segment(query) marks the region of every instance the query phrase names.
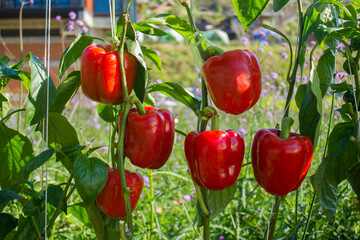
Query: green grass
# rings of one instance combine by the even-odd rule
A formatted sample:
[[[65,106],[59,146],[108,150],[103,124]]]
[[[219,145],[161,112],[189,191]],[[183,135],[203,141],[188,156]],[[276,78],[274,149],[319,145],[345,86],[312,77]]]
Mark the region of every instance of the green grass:
[[[273,202],[273,197],[264,191],[256,182],[254,178],[249,154],[253,135],[259,128],[273,128],[281,121],[285,100],[287,88],[286,80],[288,60],[281,58],[281,53],[287,52],[287,48],[280,45],[261,46],[265,52],[258,51],[258,44],[256,43],[249,48],[258,54],[263,76],[263,89],[267,90],[262,95],[258,103],[249,111],[238,116],[227,115],[221,112],[220,123],[220,129],[233,129],[243,131],[246,144],[246,149],[243,166],[237,182],[237,191],[233,200],[222,214],[211,221],[211,239],[218,239],[223,236],[227,239],[262,239],[267,226]],[[152,188],[145,186],[142,196],[134,213],[134,229],[135,239],[149,239],[151,229],[152,239],[200,239],[201,229],[196,228],[196,197],[186,202],[183,196],[194,194],[193,187],[187,169],[183,148],[184,136],[177,136],[172,154],[169,160],[163,168],[152,172],[134,167],[127,160],[126,167],[145,176],[154,178],[153,188],[158,191],[155,201],[151,202],[148,197]],[[348,183],[344,182],[340,187],[335,224],[328,223],[316,198],[309,230],[309,239],[355,239],[360,238],[359,211],[354,203],[355,195]],[[149,78],[152,82],[159,78],[164,82],[169,81],[181,83],[185,87],[199,88],[200,84],[196,81],[200,76],[194,70],[194,62],[189,47],[185,45],[155,44],[147,47],[161,52],[163,72],[159,71],[149,62],[151,69]],[[96,111],[96,104],[82,96],[80,100],[78,94],[66,110],[65,114],[77,130],[80,142],[90,146],[108,146],[109,130],[109,125],[98,117]],[[307,177],[298,192],[299,196],[298,214],[298,240],[302,236],[311,201],[313,196],[313,191],[309,178],[316,170],[322,159],[330,113],[330,105],[326,101],[331,101],[331,95],[327,95],[323,105],[324,112],[319,143],[314,154],[313,162]],[[75,216],[62,214],[56,224],[55,229],[54,239],[96,239],[91,226],[82,224]],[[177,119],[175,127],[187,133],[196,129],[196,118],[192,111],[180,104],[172,101],[157,94],[153,94],[157,102],[157,108],[169,108]],[[297,193],[291,192],[281,205],[275,233],[275,239],[290,239],[294,232],[295,198]],[[66,171],[60,164],[49,160],[48,168],[49,174],[49,184],[65,182],[68,176]],[[30,136],[36,147],[37,152],[41,152],[42,144],[39,133],[32,134],[35,128],[23,130],[25,134]],[[107,149],[99,149],[95,155],[107,161]],[[291,105],[290,115],[297,120],[298,110],[294,102]],[[68,206],[82,202],[76,191]],[[266,80],[266,76],[272,73],[278,73],[278,78]],[[150,214],[152,206],[156,213],[152,227]],[[39,179],[39,171],[32,174],[31,179]],[[342,104],[341,96],[336,96],[335,103]],[[225,49],[244,48],[243,46],[229,46]],[[336,112],[332,127],[340,116]],[[16,119],[12,118],[7,124],[15,124]],[[298,123],[293,126],[294,131],[298,132]],[[304,75],[308,75],[308,66],[304,71]],[[6,210],[15,212],[14,207]],[[170,175],[165,172],[170,172],[177,175]],[[39,181],[35,184],[39,189]],[[267,55],[272,51],[272,56]]]

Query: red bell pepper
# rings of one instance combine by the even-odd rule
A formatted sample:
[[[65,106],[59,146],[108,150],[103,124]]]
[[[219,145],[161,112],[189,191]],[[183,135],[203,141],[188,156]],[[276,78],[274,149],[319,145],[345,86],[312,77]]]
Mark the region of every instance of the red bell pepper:
[[[186,137],[184,146],[185,148],[185,154],[189,168],[191,177],[196,184],[210,190],[216,191],[224,189],[234,184],[239,175],[243,159],[245,146],[243,138],[238,132],[230,130],[226,131],[218,131],[190,132]]]
[[[290,137],[287,139],[280,139],[280,130],[274,129],[260,129],[254,137],[251,154],[253,169],[256,181],[269,193],[275,195],[285,195],[290,192],[296,190],[302,183],[310,167],[313,154],[313,146],[311,140],[307,137],[294,133],[290,133]]]
[[[118,172],[116,168],[108,168],[108,178],[104,188],[99,195],[96,200],[98,206],[100,210],[104,212],[108,217],[116,219],[126,218],[126,211],[124,199],[121,192],[121,181],[120,172]],[[141,194],[143,188],[144,182],[143,178],[141,174],[132,172],[129,170],[125,169],[125,174],[127,185],[131,191],[130,196],[131,210],[134,210]]]
[[[261,92],[261,73],[258,61],[254,53],[248,50],[232,50],[221,54],[220,56],[212,56],[205,62],[202,68],[205,81],[212,99],[217,108],[227,113],[237,115],[249,110],[259,99]]]
[[[131,109],[129,113],[125,133],[124,153],[130,160],[132,164],[142,168],[157,169],[163,166],[169,158],[173,147],[175,132],[175,127],[174,118],[171,112],[165,109],[157,109],[153,107],[145,107],[146,113],[142,115],[138,113],[137,109]]]
[[[120,62],[118,54],[114,51],[111,51],[111,45],[89,45],[84,51],[81,58],[81,84],[84,94],[90,99],[97,102],[112,105],[117,105],[123,103],[123,92],[120,67]],[[124,66],[126,74],[127,88],[129,94],[131,93],[136,78],[138,67],[138,62],[136,58],[125,50],[124,53]]]

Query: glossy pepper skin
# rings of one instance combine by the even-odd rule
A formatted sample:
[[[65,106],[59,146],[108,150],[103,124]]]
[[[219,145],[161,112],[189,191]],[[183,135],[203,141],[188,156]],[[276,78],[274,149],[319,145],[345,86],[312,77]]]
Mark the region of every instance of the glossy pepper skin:
[[[254,53],[248,50],[234,50],[225,52],[218,56],[212,56],[205,62],[202,68],[205,81],[212,99],[217,108],[229,114],[238,115],[250,109],[259,99],[261,92],[261,73],[258,61]]]
[[[89,45],[83,52],[81,59],[81,84],[84,94],[90,99],[97,102],[112,105],[117,105],[123,103],[123,92],[120,67],[120,62],[118,54],[114,51],[111,51],[111,45]],[[138,62],[136,58],[125,50],[124,53],[124,66],[126,74],[127,86],[128,93],[131,93],[136,78],[138,67]]]
[[[130,160],[133,165],[143,168],[154,169],[161,168],[167,161],[171,153],[173,147],[175,132],[175,127],[174,118],[171,112],[165,109],[157,109],[153,107],[145,107],[146,114],[140,115],[136,109],[131,109],[129,113],[125,133],[125,142],[124,153]]]
[[[290,133],[290,137],[287,139],[280,139],[280,130],[274,129],[260,129],[254,137],[251,154],[253,169],[256,181],[270,194],[283,196],[299,188],[307,173],[311,164],[313,153],[313,146],[311,140],[307,137],[294,133]]]
[[[213,191],[218,191],[229,187],[235,183],[239,175],[243,159],[245,146],[243,138],[238,132],[230,130],[226,131],[218,131],[190,132],[186,137],[184,146],[185,150],[185,154],[192,179],[198,185]]]
[[[125,206],[124,199],[121,193],[121,183],[120,172],[118,172],[116,168],[108,168],[108,178],[104,188],[97,198],[96,201],[99,208],[102,211],[109,217],[115,219],[120,219],[126,217],[126,211]],[[132,172],[126,169],[125,172],[126,180],[127,184],[131,191],[130,196],[131,210],[134,210],[141,194],[143,188],[144,182],[143,178],[141,174]]]

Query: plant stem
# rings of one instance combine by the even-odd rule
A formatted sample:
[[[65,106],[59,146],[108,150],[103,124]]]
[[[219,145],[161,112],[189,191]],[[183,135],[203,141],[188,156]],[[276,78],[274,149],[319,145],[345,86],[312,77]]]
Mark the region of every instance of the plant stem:
[[[43,239],[40,232],[36,222],[35,219],[35,217],[33,216],[31,216],[31,220],[35,229],[35,230],[37,237],[38,240],[42,240]]]
[[[297,188],[296,192],[296,196],[295,207],[295,214],[294,218],[295,218],[294,228],[294,232],[296,235],[296,240],[297,238],[297,231],[298,225],[297,227],[298,223],[298,215],[297,217],[298,213],[297,215],[298,209],[298,198],[299,192]]]
[[[207,206],[208,214],[205,214],[203,211],[204,215],[204,219],[203,234],[203,240],[209,240],[210,238],[210,219],[212,211],[209,206],[208,199],[208,190],[204,188],[201,188],[201,191],[206,208]]]
[[[124,199],[126,211],[126,216],[128,229],[127,234],[130,240],[132,237],[133,226],[132,219],[132,215],[130,199],[130,194],[131,190],[130,189],[127,185],[125,174],[124,159],[124,140],[126,124],[129,111],[131,106],[130,103],[125,102],[124,104],[123,102],[124,108],[122,115],[120,130],[119,142],[117,144],[116,142],[117,154],[117,163],[118,171],[120,172],[121,182],[121,192]]]
[[[123,92],[124,102],[128,101],[129,97],[129,95],[127,89],[126,73],[125,72],[123,54],[124,56],[124,49],[126,34],[127,29],[126,25],[128,24],[129,20],[129,15],[125,13],[122,15],[123,21],[123,28],[121,37],[120,42],[119,61],[120,59],[121,72],[122,88]]]
[[[281,132],[279,138],[282,139],[288,139],[290,135],[290,131],[291,127],[294,122],[294,120],[290,117],[285,117],[282,119]]]
[[[270,240],[274,237],[273,236],[275,229],[278,213],[279,208],[281,200],[282,200],[283,196],[275,195],[275,204],[273,208],[272,215],[270,219],[270,222],[269,227],[266,233],[265,238],[266,240]]]
[[[301,0],[297,0],[299,18],[299,22],[298,39],[297,53],[296,53],[294,66],[293,71],[289,80],[289,84],[290,84],[285,106],[284,112],[284,116],[282,117],[287,117],[289,114],[289,110],[290,104],[294,91],[295,84],[296,80],[296,76],[299,64],[298,58],[300,53],[301,45],[303,44],[302,39],[303,19],[302,9],[302,5]]]
[[[21,5],[19,15],[19,32],[20,50],[20,59],[24,58],[23,57],[23,31],[22,22],[23,8],[25,4],[25,1],[21,1]],[[21,80],[20,82],[19,80],[19,103],[18,108],[22,108],[23,89]],[[21,127],[21,113],[19,112],[18,116],[17,127],[17,131],[20,131]]]
[[[4,122],[12,115],[19,112],[26,111],[26,109],[16,109],[18,110],[14,110],[14,111],[10,113],[2,119],[1,118],[0,122]]]
[[[146,113],[144,106],[142,104],[139,99],[135,96],[133,96],[130,101],[134,103],[135,103],[137,109],[139,114],[142,115]]]
[[[313,194],[312,202],[311,202],[309,214],[307,218],[305,229],[302,237],[302,240],[305,240],[306,239],[307,231],[309,226],[310,220],[312,213],[314,202],[315,198],[315,194]]]
[[[59,201],[55,212],[53,216],[48,225],[48,229],[51,231],[52,227],[55,222],[56,219],[60,214],[62,210],[63,209],[61,209],[64,203],[67,199],[67,193],[71,184],[73,178],[73,174],[71,174],[67,182],[63,192]],[[50,232],[49,232],[50,235],[52,233]]]
[[[194,184],[196,192],[196,193],[198,200],[200,208],[204,214],[205,215],[209,215],[209,212],[204,200],[203,197],[200,187],[198,185]]]
[[[154,219],[155,218],[154,215],[154,189],[153,178],[153,174],[152,170],[148,170],[149,174],[150,192],[151,210],[150,221],[150,225],[149,240],[153,239],[152,238],[152,235]]]

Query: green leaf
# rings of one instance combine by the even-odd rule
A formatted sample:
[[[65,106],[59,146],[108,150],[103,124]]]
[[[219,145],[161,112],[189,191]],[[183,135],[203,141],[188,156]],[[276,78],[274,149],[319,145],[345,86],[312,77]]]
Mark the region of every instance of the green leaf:
[[[6,235],[7,235],[11,232],[17,227],[18,223],[18,219],[7,213],[0,213],[0,238],[1,240],[5,239]]]
[[[319,2],[315,2],[307,8],[307,10],[304,16],[304,24],[302,32],[303,32],[302,35],[301,45],[303,45],[307,39],[309,35],[315,31],[319,25],[320,19],[320,13],[318,9],[320,4]]]
[[[353,90],[353,86],[345,81],[344,82],[336,84],[326,84],[331,87],[331,88],[334,92],[335,93],[339,93],[344,92],[349,90]]]
[[[23,170],[24,175],[27,176],[33,171],[40,167],[41,166],[48,160],[52,157],[55,151],[52,147],[51,149],[46,150],[41,153],[35,157],[30,160],[26,165]]]
[[[186,20],[182,19],[177,16],[169,14],[161,14],[154,17],[156,18],[152,18],[136,23],[141,26],[151,24],[166,26],[173,29],[178,33],[184,37],[186,39],[187,39],[189,35],[193,34],[191,26]]]
[[[75,161],[74,174],[74,178],[76,187],[78,192],[85,203],[89,203],[95,200],[100,193],[104,187],[106,183],[108,174],[106,164],[100,160],[96,158],[89,158],[85,156],[78,156]]]
[[[212,210],[211,218],[213,219],[213,218],[217,217],[220,213],[224,211],[224,210],[231,201],[236,193],[237,185],[236,183],[231,186],[223,190],[219,191],[209,191],[209,205]]]
[[[335,218],[337,191],[337,187],[346,177],[347,170],[351,168],[358,163],[358,153],[356,149],[356,145],[350,141],[350,137],[354,135],[355,130],[351,122],[344,122],[336,125],[333,129],[329,137],[327,161],[323,161],[316,173],[311,177],[311,181],[314,187],[315,192],[319,198],[320,204],[329,220],[333,222]]]
[[[149,86],[148,91],[149,93],[154,92],[159,92],[168,96],[182,103],[191,109],[196,115],[200,109],[201,105],[201,101],[191,93],[182,87],[179,83],[165,82],[166,83],[153,84]]]
[[[0,205],[3,204],[10,202],[10,201],[24,198],[24,197],[11,190],[5,189],[1,190],[0,191]]]
[[[80,204],[75,204],[73,205],[68,207],[68,213],[75,217],[77,219],[83,224],[87,226],[91,226],[89,225],[91,224],[85,208]]]
[[[126,42],[127,49],[130,53],[136,57],[140,64],[139,67],[135,82],[133,87],[137,97],[138,97],[141,102],[143,102],[145,98],[146,94],[148,80],[148,76],[146,64],[144,56],[142,52],[141,46],[137,40],[133,41],[128,39]]]
[[[112,106],[100,103],[97,107],[97,112],[100,117],[105,121],[111,123],[115,121],[116,119],[117,112],[117,108],[116,106]]]
[[[126,26],[127,30],[126,33],[126,37],[134,41],[136,40],[136,33],[134,28],[131,22],[127,21],[127,25]],[[118,39],[121,39],[121,37],[123,29],[124,19],[122,15],[121,17],[119,17],[115,31],[115,34]]]
[[[347,122],[345,123],[340,123],[336,125],[332,131],[329,138],[328,155],[328,166],[334,174],[336,178],[335,178],[338,184],[346,178],[346,171],[356,164],[358,159],[357,158],[358,154],[356,150],[356,146],[355,143],[351,142],[350,139],[351,136],[355,136],[355,130],[352,123]]]
[[[312,69],[310,73],[310,76],[305,95],[302,102],[299,112],[300,134],[309,137],[313,144],[314,149],[316,146],[318,141],[322,115],[322,98],[319,79],[318,78],[317,72],[312,65]]]
[[[31,70],[31,83],[30,90],[28,96],[26,109],[25,122],[25,127],[33,125],[40,122],[45,116],[47,111],[47,86],[49,83],[49,107],[54,101],[56,92],[56,88],[51,78],[47,79],[47,72],[44,66],[39,59],[32,55],[29,62]]]
[[[86,205],[86,211],[89,218],[92,224],[97,237],[99,240],[103,240],[105,239],[104,234],[105,236],[105,231],[104,222],[102,217],[100,213],[100,211],[95,202],[91,202],[87,207]]]
[[[328,84],[330,84],[333,78],[333,75],[335,71],[335,56],[331,49],[326,49],[328,50],[325,50],[323,55],[319,59],[316,71],[317,71],[319,80],[320,80],[321,91],[322,97],[324,97],[326,93],[328,88]]]
[[[289,1],[290,0],[273,0],[273,4],[274,12],[277,12],[283,8]]]
[[[100,38],[89,36],[83,35],[81,35],[75,39],[70,46],[66,49],[61,58],[59,68],[59,79],[61,80],[64,75],[69,67],[80,57],[87,46],[91,45],[94,40],[99,40],[104,42],[108,44],[106,41]]]
[[[341,109],[334,110],[338,112],[339,112],[344,122],[351,122],[352,120],[351,118],[348,114],[344,112],[344,110],[340,108]]]
[[[19,76],[19,79],[20,77],[22,83],[28,92],[30,91],[31,81],[31,75],[30,73],[25,71],[21,71],[18,76]]]
[[[250,0],[246,1],[240,0],[232,0],[233,5],[238,18],[244,28],[245,32],[247,32],[248,28],[253,22],[259,18],[261,14],[266,8],[270,0]]]
[[[48,125],[49,123],[48,136],[48,141],[49,145],[54,144],[59,144],[63,147],[75,145],[79,144],[79,143],[76,131],[67,119],[67,118],[58,113],[53,112],[49,112],[49,120]],[[39,128],[42,133],[43,130],[42,123],[40,123]]]
[[[40,229],[44,229],[45,224],[45,220],[44,214],[40,212],[40,211],[37,207],[32,214],[31,216],[27,216],[26,218],[22,217],[20,217],[18,224],[18,228],[12,240],[21,240],[38,239],[34,225],[35,224],[38,230]]]
[[[10,108],[10,102],[5,97],[5,96],[0,93],[0,117],[3,118],[6,116]]]
[[[143,46],[141,46],[142,54],[143,52],[144,56],[151,60],[160,71],[161,71],[161,61],[159,55],[154,51],[147,48]]]
[[[47,197],[48,203],[49,203],[56,208],[57,208],[58,205],[61,199],[63,193],[63,189],[58,185],[52,185],[47,188]],[[61,209],[66,215],[67,213],[67,205],[65,201],[62,205]],[[45,195],[43,195],[43,199],[45,199]]]
[[[140,25],[136,23],[133,23],[133,25],[136,31],[138,31],[148,35],[155,36],[164,36],[168,35],[168,33],[158,28],[152,26],[148,24],[144,24]]]
[[[9,60],[10,60],[8,56],[2,56],[0,59],[0,77],[12,78],[15,79],[20,80],[20,78],[18,76],[20,72],[20,71],[8,66]]]
[[[310,179],[316,195],[318,197],[320,205],[329,221],[334,222],[335,218],[336,205],[337,205],[336,201],[337,195],[337,184],[332,173],[327,170],[327,162],[325,158],[320,165],[316,172]]]
[[[304,65],[306,58],[306,51],[307,45],[306,47],[306,42],[305,42],[301,45],[299,53],[298,60],[301,70],[301,74],[303,74]]]
[[[29,139],[18,132],[9,128],[2,122],[0,122],[0,185],[3,189],[8,188],[13,184],[17,183],[21,181],[25,180],[22,169],[30,160],[33,156],[33,150],[32,145]]]
[[[146,97],[144,102],[148,105],[155,107],[155,99],[153,97],[153,95],[152,97],[149,93],[145,95],[147,96]]]
[[[356,194],[359,199],[360,199],[360,181],[359,183],[360,175],[360,163],[357,163],[348,170],[347,169],[346,175],[349,182],[352,188]]]
[[[306,94],[307,86],[307,84],[301,84],[300,86],[299,84],[295,97],[295,101],[298,108],[300,110],[303,100]]]
[[[67,76],[65,80],[61,81],[57,89],[55,99],[53,103],[50,107],[50,111],[53,112],[62,113],[68,103],[74,96],[79,88],[81,84],[81,82],[80,71],[74,71]]]

